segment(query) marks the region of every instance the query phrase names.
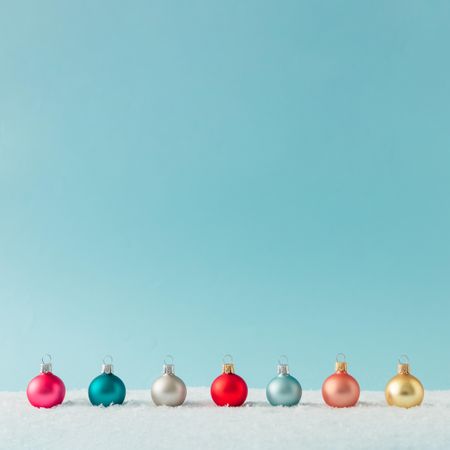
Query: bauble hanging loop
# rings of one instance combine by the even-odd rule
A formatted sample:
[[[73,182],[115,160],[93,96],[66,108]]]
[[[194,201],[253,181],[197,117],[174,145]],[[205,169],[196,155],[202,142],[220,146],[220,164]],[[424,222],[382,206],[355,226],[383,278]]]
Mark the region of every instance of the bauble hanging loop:
[[[244,380],[239,375],[235,374],[234,364],[231,355],[225,355],[223,359],[223,364],[222,371],[223,373],[214,380],[211,386],[211,396],[214,402],[219,406],[241,406],[246,400],[248,392],[248,387]]]
[[[94,406],[102,405],[106,407],[115,404],[123,404],[126,394],[126,389],[122,380],[113,373],[113,359],[110,355],[106,355],[103,360],[101,374],[93,379],[89,386],[88,393],[89,399]]]
[[[336,355],[335,373],[328,377],[324,382],[322,388],[322,395],[326,404],[333,407],[350,407],[355,406],[358,401],[360,394],[360,388],[358,383],[347,371],[347,364],[345,355],[342,352]]]
[[[63,381],[58,377],[52,373],[51,355],[47,354],[42,357],[42,362],[40,368],[40,374],[33,378],[29,383],[27,389],[27,396],[30,403],[34,406],[40,408],[49,408],[61,404],[64,399],[66,390]]]
[[[182,379],[176,376],[174,370],[174,360],[171,355],[167,355],[163,367],[163,374],[153,382],[151,389],[151,394],[153,402],[158,406],[162,405],[175,407],[183,404],[187,394],[187,390],[185,384]],[[170,359],[170,363],[166,362]]]
[[[223,364],[222,369],[224,374],[234,374],[234,366],[233,359],[232,355],[228,354],[227,354],[222,358]]]
[[[410,372],[409,358],[405,355],[401,355],[398,361],[397,370],[398,373],[389,381],[385,389],[385,395],[387,403],[392,406],[407,408],[418,406],[422,403],[424,396],[424,389],[422,383],[414,376]]]

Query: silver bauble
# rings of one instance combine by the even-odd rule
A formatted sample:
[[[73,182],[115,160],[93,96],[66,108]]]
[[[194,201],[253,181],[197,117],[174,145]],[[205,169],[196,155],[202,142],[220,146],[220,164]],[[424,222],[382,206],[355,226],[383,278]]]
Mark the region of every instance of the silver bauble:
[[[167,406],[178,406],[184,403],[187,393],[186,386],[182,380],[174,374],[174,368],[173,364],[164,364],[163,369],[163,375],[155,380],[151,388],[151,394],[153,402],[158,406],[162,405]]]

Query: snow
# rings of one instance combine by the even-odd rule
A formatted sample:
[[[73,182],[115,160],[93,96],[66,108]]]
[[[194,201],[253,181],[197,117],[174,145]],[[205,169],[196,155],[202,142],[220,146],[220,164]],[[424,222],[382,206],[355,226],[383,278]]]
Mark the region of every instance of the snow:
[[[91,406],[87,399],[86,390],[68,391],[63,405],[50,410],[36,409],[28,404],[25,393],[0,393],[0,449],[65,450],[115,449],[119,450],[146,449],[197,449],[229,450],[234,449],[322,449],[326,450],[353,449],[395,449],[450,449],[450,391],[427,391],[424,404],[420,407],[407,410],[386,406],[382,392],[362,392],[359,406],[348,409],[335,409],[324,406],[319,391],[305,391],[300,405],[292,408],[272,407],[266,403],[264,390],[251,388],[246,406],[239,408],[219,408],[212,404],[208,388],[189,388],[186,404],[177,408],[157,407],[152,404],[149,391],[128,391],[125,405],[118,405],[107,408]]]

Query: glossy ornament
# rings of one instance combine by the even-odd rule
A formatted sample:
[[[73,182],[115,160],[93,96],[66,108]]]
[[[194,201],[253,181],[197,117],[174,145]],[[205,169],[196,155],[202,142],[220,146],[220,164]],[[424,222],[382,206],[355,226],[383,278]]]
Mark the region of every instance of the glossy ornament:
[[[122,380],[113,373],[112,357],[108,355],[103,359],[102,372],[100,375],[93,379],[89,386],[88,393],[90,402],[95,406],[102,405],[106,407],[112,404],[123,404],[126,394],[126,389]]]
[[[338,408],[355,406],[358,401],[360,394],[360,388],[358,383],[347,371],[347,365],[344,354],[338,354],[336,360],[335,373],[333,374],[324,381],[322,388],[322,395],[324,400],[327,405]],[[339,360],[339,356],[343,357],[342,361]]]
[[[300,384],[296,378],[290,375],[287,357],[284,356],[280,359],[277,368],[278,375],[270,381],[266,388],[266,396],[269,403],[273,406],[294,406],[298,404],[302,395],[302,389]],[[282,358],[284,358],[285,362],[282,362]]]
[[[33,378],[29,383],[27,389],[27,396],[30,403],[34,406],[40,408],[50,408],[62,403],[64,399],[66,390],[63,381],[58,377],[52,373],[51,355],[45,355],[42,359],[40,374]]]
[[[165,358],[170,358],[172,362],[168,363],[165,359],[163,367],[163,375],[155,380],[151,388],[151,394],[153,402],[158,406],[162,405],[175,407],[183,404],[186,398],[187,390],[184,382],[180,378],[175,375],[174,370],[173,358],[169,355]]]
[[[219,406],[231,406],[235,407],[240,406],[245,402],[248,392],[247,384],[241,377],[235,374],[234,365],[230,355],[224,355],[223,373],[214,380],[211,386],[211,396],[214,402]]]
[[[392,406],[407,408],[418,406],[422,403],[424,396],[424,389],[422,383],[417,378],[410,374],[409,358],[405,355],[402,355],[398,362],[398,374],[389,381],[385,389],[385,395],[387,403]]]

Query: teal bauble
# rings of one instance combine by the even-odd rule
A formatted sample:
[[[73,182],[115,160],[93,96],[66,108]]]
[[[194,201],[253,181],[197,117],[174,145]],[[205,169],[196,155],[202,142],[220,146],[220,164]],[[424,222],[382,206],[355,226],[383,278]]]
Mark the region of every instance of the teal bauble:
[[[294,406],[299,403],[302,395],[302,389],[300,384],[296,378],[289,374],[289,368],[287,363],[280,363],[277,368],[278,375],[270,381],[266,389],[266,394],[268,402],[273,406]]]
[[[126,389],[122,380],[117,376],[113,374],[112,358],[110,356],[110,363],[105,362],[106,356],[102,368],[102,373],[91,381],[88,391],[89,401],[95,406],[102,405],[106,407],[112,404],[122,404],[124,401],[126,393]]]

